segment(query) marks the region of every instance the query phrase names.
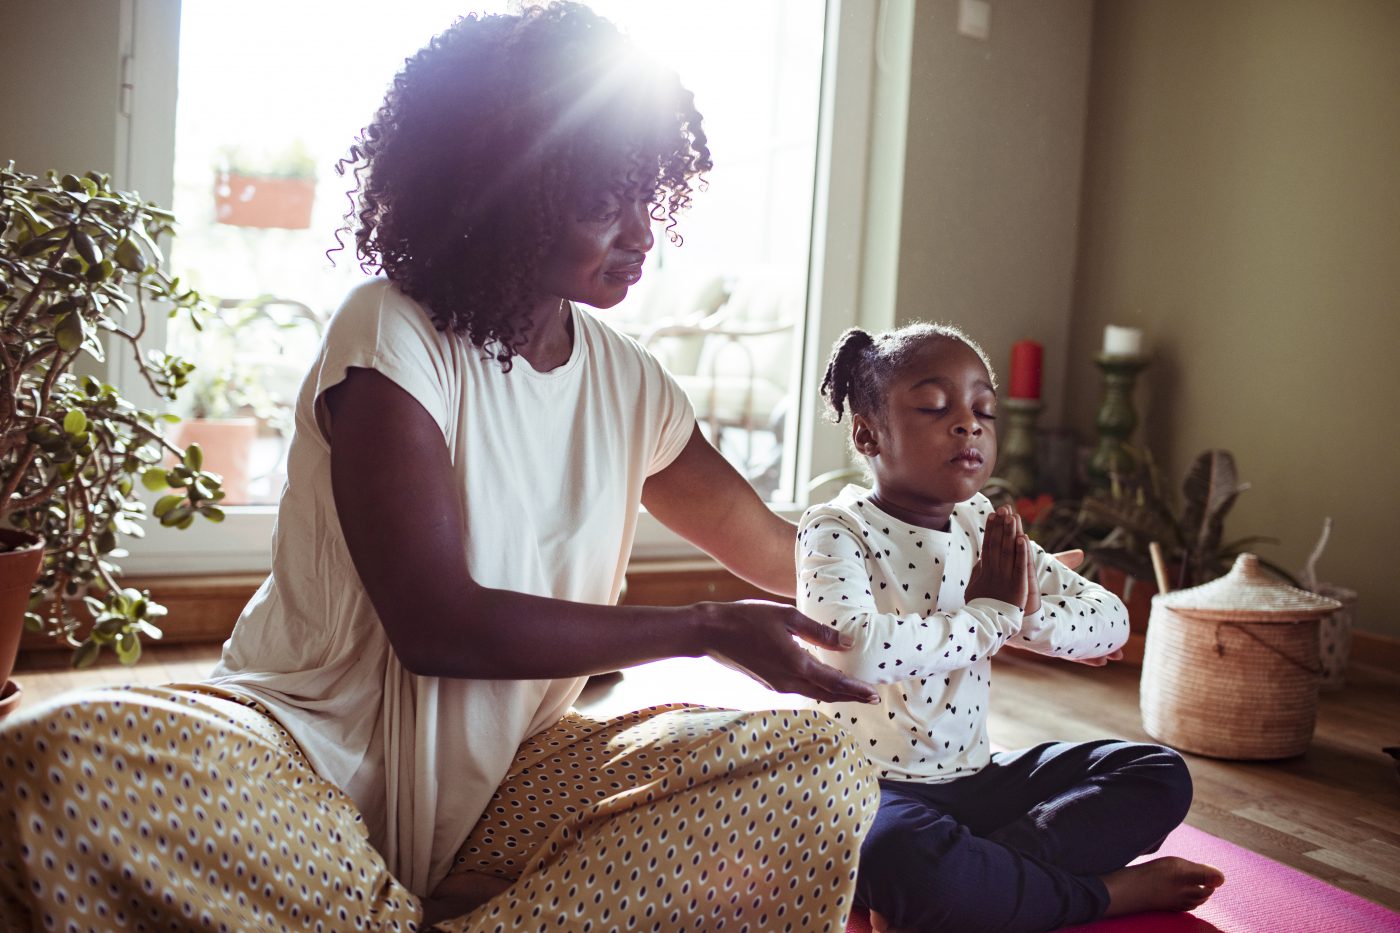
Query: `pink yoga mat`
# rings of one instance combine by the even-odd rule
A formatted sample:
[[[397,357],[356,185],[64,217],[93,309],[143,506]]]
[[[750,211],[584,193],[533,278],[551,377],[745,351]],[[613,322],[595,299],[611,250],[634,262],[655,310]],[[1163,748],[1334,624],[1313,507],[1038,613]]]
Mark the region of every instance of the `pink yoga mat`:
[[[1067,928],[1080,933],[1310,933],[1389,933],[1400,930],[1400,914],[1185,824],[1170,834],[1155,857],[1171,854],[1219,867],[1228,880],[1205,904],[1191,913],[1146,913]],[[871,933],[867,915],[858,911],[850,919],[846,933]]]

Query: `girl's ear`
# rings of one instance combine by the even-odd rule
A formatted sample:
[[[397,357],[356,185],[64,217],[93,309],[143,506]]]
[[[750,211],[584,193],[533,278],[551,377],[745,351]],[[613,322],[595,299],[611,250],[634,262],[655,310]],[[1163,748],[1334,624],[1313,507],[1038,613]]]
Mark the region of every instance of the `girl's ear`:
[[[852,440],[856,450],[866,457],[872,457],[879,454],[879,441],[877,433],[873,424],[863,416],[852,413]]]

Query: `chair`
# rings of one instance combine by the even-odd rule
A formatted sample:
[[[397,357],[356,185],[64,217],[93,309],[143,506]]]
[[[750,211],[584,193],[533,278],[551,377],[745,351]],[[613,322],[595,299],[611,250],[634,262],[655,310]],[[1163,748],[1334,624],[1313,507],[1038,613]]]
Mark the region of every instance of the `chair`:
[[[801,290],[792,282],[764,271],[738,277],[721,305],[703,317],[694,314],[658,320],[639,339],[666,363],[694,406],[697,418],[714,444],[734,460],[734,452],[726,450],[726,433],[736,430],[744,432],[743,457],[736,462],[751,480],[769,471],[780,461],[784,418],[790,405],[791,383],[797,365],[795,336],[801,316]],[[759,432],[769,433],[773,440],[766,457],[755,457],[754,435]]]

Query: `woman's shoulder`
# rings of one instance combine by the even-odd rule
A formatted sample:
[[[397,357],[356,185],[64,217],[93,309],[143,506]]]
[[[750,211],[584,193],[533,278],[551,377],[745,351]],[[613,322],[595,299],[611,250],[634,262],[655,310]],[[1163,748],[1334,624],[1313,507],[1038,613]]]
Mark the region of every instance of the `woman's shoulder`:
[[[431,317],[421,304],[405,294],[392,282],[383,278],[373,278],[353,286],[331,317],[328,327],[328,336],[334,342],[380,342],[388,335],[411,334],[415,342],[440,343],[444,337],[435,327]]]

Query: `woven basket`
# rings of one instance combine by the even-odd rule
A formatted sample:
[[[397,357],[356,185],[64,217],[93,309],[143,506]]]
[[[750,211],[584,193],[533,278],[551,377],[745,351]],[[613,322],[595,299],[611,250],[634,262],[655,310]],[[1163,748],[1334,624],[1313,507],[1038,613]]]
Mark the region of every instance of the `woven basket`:
[[[1318,650],[1319,621],[1341,605],[1337,601],[1288,586],[1267,573],[1252,554],[1241,555],[1229,575],[1208,584],[1155,597],[1146,642],[1140,700],[1144,729],[1155,739],[1180,750],[1225,759],[1273,759],[1302,755],[1312,739],[1321,669]]]

